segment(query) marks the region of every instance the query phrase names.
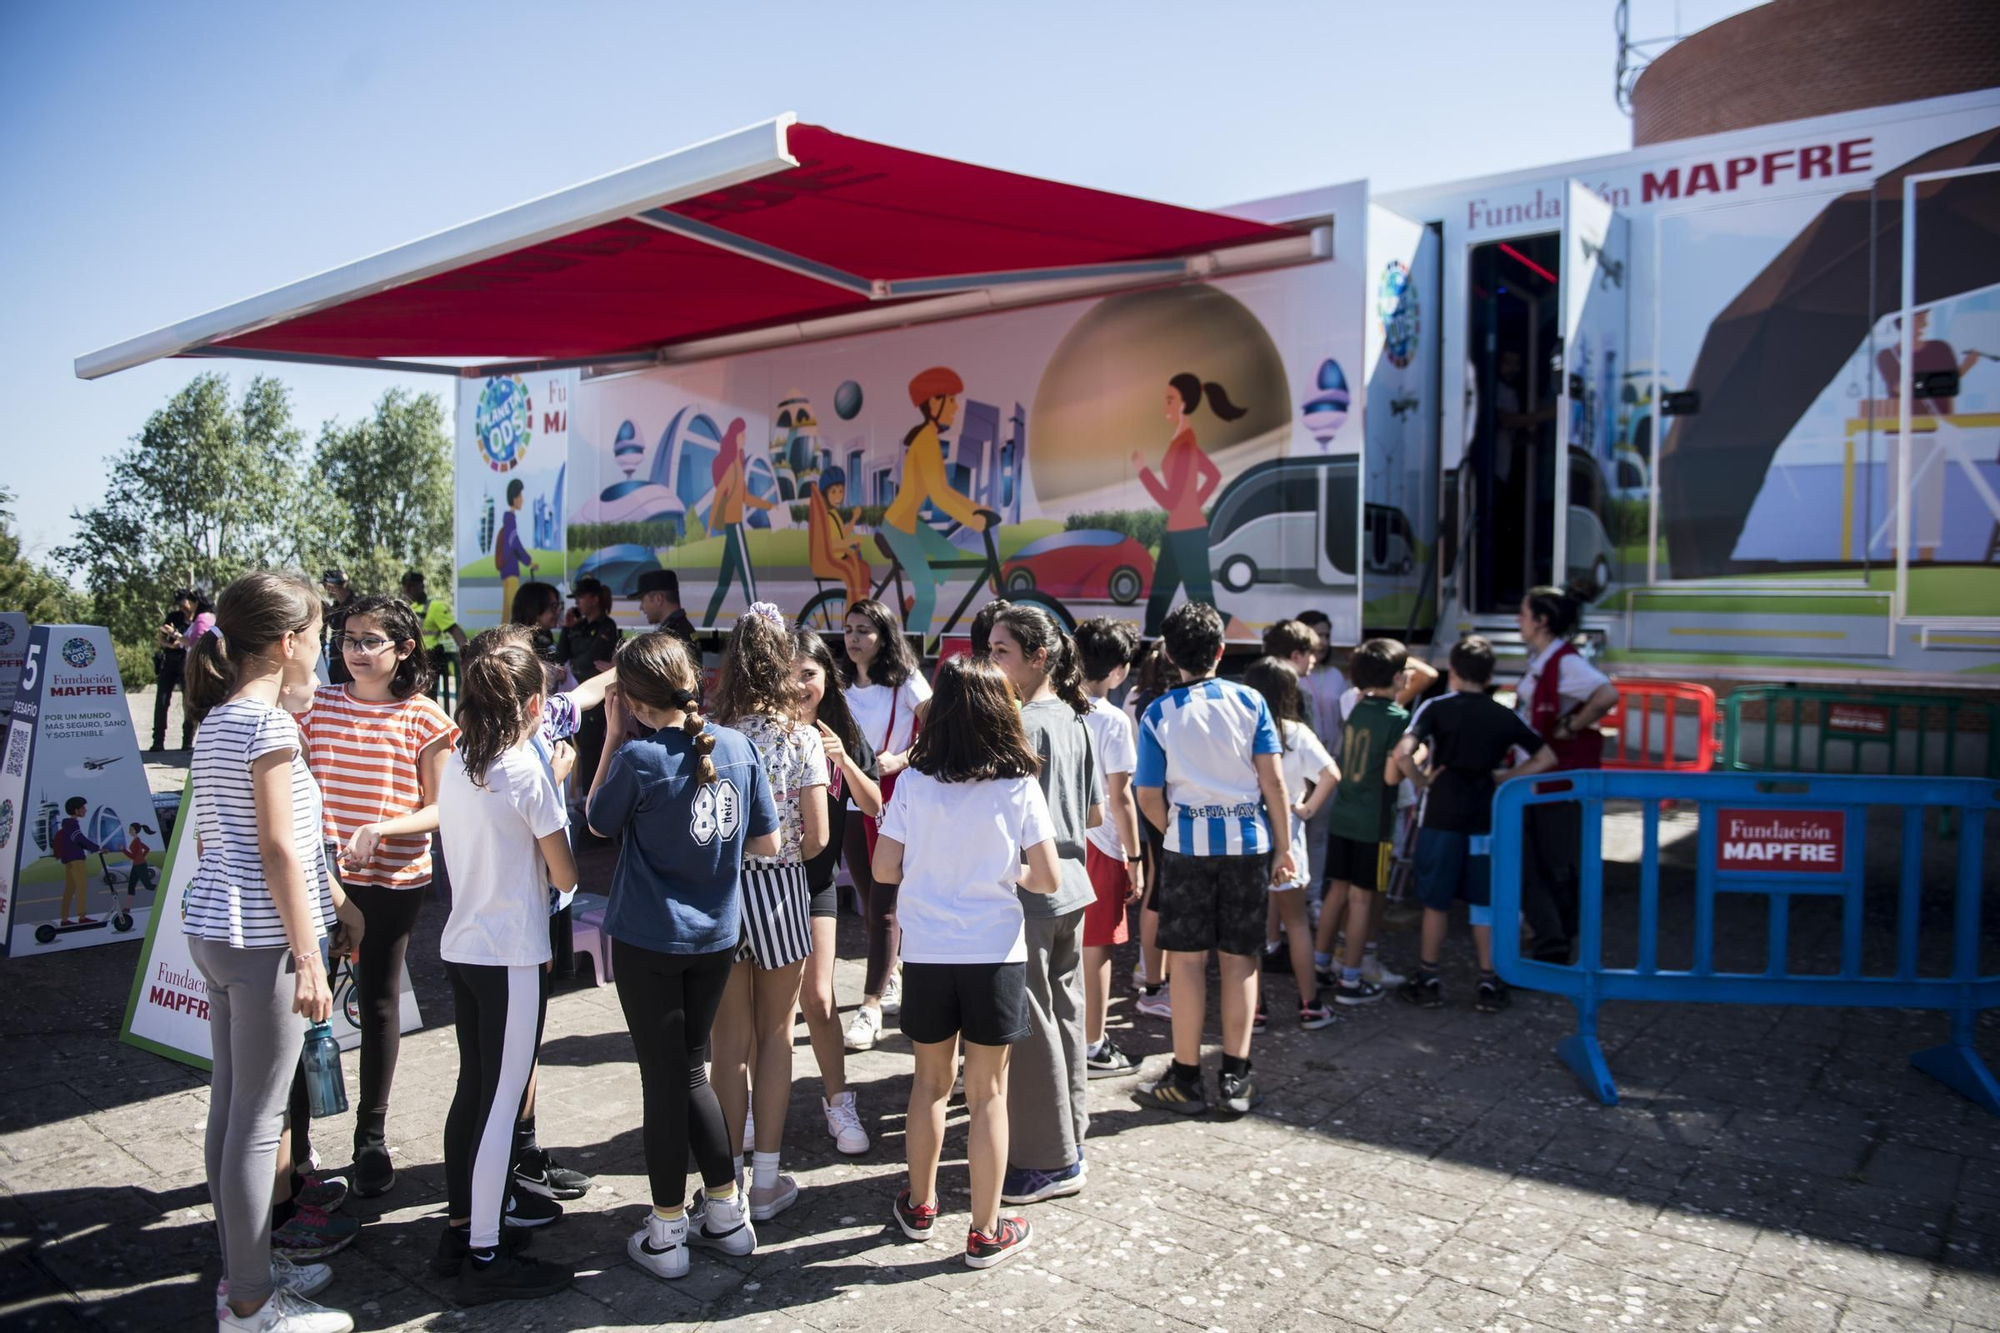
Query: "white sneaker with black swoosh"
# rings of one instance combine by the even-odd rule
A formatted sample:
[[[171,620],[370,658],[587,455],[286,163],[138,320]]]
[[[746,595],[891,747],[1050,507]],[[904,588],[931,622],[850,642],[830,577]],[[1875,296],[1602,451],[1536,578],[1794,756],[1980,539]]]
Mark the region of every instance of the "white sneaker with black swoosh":
[[[685,1215],[670,1221],[654,1214],[649,1217],[647,1224],[629,1238],[627,1247],[629,1256],[643,1268],[657,1277],[673,1281],[683,1277],[689,1272],[688,1221]]]

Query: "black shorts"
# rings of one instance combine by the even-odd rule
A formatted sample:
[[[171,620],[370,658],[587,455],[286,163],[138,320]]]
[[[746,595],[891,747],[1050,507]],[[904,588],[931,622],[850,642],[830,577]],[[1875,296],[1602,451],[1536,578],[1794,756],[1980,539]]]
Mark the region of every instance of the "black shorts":
[[[1191,856],[1164,849],[1160,853],[1156,907],[1159,917],[1157,945],[1169,952],[1204,952],[1210,949],[1248,957],[1259,956],[1264,946],[1271,858],[1266,854],[1222,856]]]
[[[912,1042],[938,1043],[961,1035],[966,1042],[989,1046],[1005,1046],[1020,1042],[1030,1034],[1025,962],[932,964],[905,962],[902,968],[903,995],[900,1028]]]
[[[1359,842],[1334,834],[1328,838],[1322,878],[1324,882],[1343,881],[1357,888],[1378,891],[1385,889],[1389,878],[1388,872],[1393,853],[1393,842]]]
[[[830,879],[826,884],[812,891],[809,901],[809,915],[811,919],[834,918],[838,916],[839,889]]]

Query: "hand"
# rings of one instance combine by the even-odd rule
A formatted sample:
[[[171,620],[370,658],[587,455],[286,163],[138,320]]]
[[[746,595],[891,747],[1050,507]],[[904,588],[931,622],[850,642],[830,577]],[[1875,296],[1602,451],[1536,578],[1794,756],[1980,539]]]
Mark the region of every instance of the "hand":
[[[902,753],[885,753],[879,756],[878,764],[881,777],[886,779],[895,776],[909,767],[907,752]]]
[[[359,908],[351,899],[344,898],[336,908],[336,925],[330,940],[330,951],[334,957],[353,959],[357,958],[359,945],[365,933],[365,921]]]
[[[294,954],[295,970],[295,984],[292,1012],[305,1016],[312,1024],[327,1021],[331,1011],[332,998],[322,960],[316,950],[306,955]]]
[[[1274,858],[1269,881],[1271,885],[1280,887],[1289,885],[1297,878],[1294,858],[1291,849],[1287,848],[1285,852]]]
[[[1140,901],[1144,897],[1145,881],[1144,861],[1127,862],[1129,884],[1125,900],[1128,906]]]
[[[848,757],[843,745],[838,736],[823,722],[816,722],[817,730],[820,736],[823,749],[830,770],[847,764]]]
[[[551,765],[556,782],[559,786],[567,781],[573,772],[576,764],[576,753],[573,745],[567,741],[558,741],[552,748]]]
[[[1296,803],[1291,807],[1293,816],[1302,823],[1309,822],[1311,817],[1307,812],[1307,804],[1304,800]]]
[[[565,629],[572,629],[581,624],[580,612],[575,606],[571,606],[567,611],[562,622]]]
[[[379,846],[381,836],[378,826],[370,824],[357,829],[340,858],[343,865],[354,866],[364,866],[371,860]]]

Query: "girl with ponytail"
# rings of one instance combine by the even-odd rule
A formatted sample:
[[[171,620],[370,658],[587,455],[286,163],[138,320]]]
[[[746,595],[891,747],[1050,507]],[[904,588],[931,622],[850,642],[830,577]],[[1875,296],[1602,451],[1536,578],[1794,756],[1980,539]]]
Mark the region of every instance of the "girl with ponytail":
[[[711,1029],[730,977],[742,928],[742,883],[744,855],[777,856],[780,820],[758,751],[744,735],[712,726],[700,714],[700,662],[672,631],[657,630],[624,642],[615,659],[615,683],[605,696],[609,735],[625,736],[628,716],[640,732],[600,763],[586,804],[589,827],[620,845],[603,931],[612,940],[612,971],[642,1076],[643,1140],[653,1206],[645,1225],[628,1240],[628,1253],[640,1267],[664,1279],[687,1274],[690,1243],[745,1256],[755,1249],[755,1235],[735,1173],[737,1162],[705,1067]],[[688,1217],[686,1179],[690,1148],[702,1175],[707,1206],[698,1220]]]
[[[1090,712],[1076,646],[1052,617],[1037,607],[1015,604],[994,617],[989,638],[989,661],[1006,676],[1021,704],[1020,719],[1029,747],[1040,759],[1039,781],[1052,822],[1061,878],[1053,895],[1021,891],[1027,946],[1026,977],[1031,1033],[1013,1054],[1007,1104],[1011,1128],[1009,1162],[1001,1196],[1008,1203],[1022,1203],[1077,1193],[1082,1185],[1081,1150],[1087,1127],[1085,1005],[1082,987],[1082,932],[1086,908],[1096,899],[1086,862],[1086,830],[1101,824],[1105,790],[1090,733],[1082,719]]]
[[[1165,414],[1173,432],[1157,475],[1136,449],[1130,457],[1142,485],[1167,514],[1167,524],[1147,606],[1144,637],[1156,637],[1177,591],[1185,585],[1189,601],[1215,604],[1209,568],[1207,503],[1219,485],[1221,472],[1198,444],[1186,418],[1198,410],[1206,397],[1211,412],[1221,421],[1235,421],[1248,411],[1232,402],[1222,386],[1186,372],[1171,377],[1165,394]]]

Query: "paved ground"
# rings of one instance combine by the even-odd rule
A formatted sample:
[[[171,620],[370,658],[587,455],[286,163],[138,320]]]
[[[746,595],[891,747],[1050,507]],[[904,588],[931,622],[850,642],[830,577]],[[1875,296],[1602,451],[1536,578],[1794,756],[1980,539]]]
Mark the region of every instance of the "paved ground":
[[[953,1105],[945,1241],[906,1245],[887,1218],[899,1177],[909,1049],[899,1036],[849,1063],[876,1146],[860,1160],[838,1160],[817,1123],[817,1074],[800,1028],[789,1165],[805,1188],[799,1206],[761,1229],[762,1249],[743,1261],[699,1255],[685,1282],[661,1284],[624,1261],[623,1242],[645,1213],[636,1072],[613,992],[580,979],[554,1000],[545,1047],[542,1139],[600,1183],[536,1249],[582,1267],[576,1290],[541,1303],[460,1313],[425,1267],[442,1207],[438,1136],[456,1069],[448,1026],[405,1037],[391,1130],[402,1181],[389,1198],[351,1206],[370,1221],[325,1299],[353,1310],[363,1328],[617,1329],[689,1324],[745,1330],[1188,1329],[1557,1330],[1655,1329],[1870,1333],[2000,1329],[2000,1123],[1908,1067],[1907,1053],[1942,1039],[1941,1019],[1903,1012],[1624,1006],[1609,1011],[1603,1036],[1625,1097],[1614,1109],[1587,1100],[1550,1050],[1570,1026],[1566,1005],[1523,993],[1509,1014],[1482,1018],[1464,1007],[1471,958],[1463,947],[1450,956],[1459,1004],[1436,1013],[1386,1003],[1315,1034],[1276,1025],[1254,1052],[1268,1101],[1241,1120],[1173,1121],[1129,1104],[1130,1082],[1093,1084],[1089,1188],[1077,1198],[1031,1208],[1038,1240],[1031,1254],[984,1275],[961,1267],[963,1109]],[[128,945],[0,965],[0,1328],[202,1329],[218,1266],[200,1162],[206,1078],[114,1039],[136,950]],[[430,904],[413,951],[415,986],[434,1026],[449,1020],[435,943],[446,909]],[[1114,1029],[1155,1068],[1167,1049],[1166,1024],[1133,1016],[1123,980]],[[1835,944],[1824,923],[1794,922],[1795,958],[1826,960]],[[317,1139],[337,1158],[350,1130],[346,1119],[320,1123]],[[1628,856],[1636,817],[1614,819],[1610,855]],[[1940,884],[1956,848],[1936,841],[1928,850]],[[2000,1061],[2000,1023],[1983,1024],[1979,1044]],[[1636,878],[1622,861],[1611,869],[1619,905]],[[858,966],[842,963],[839,994],[857,997]],[[1293,1004],[1289,982],[1275,982],[1274,1016]]]

